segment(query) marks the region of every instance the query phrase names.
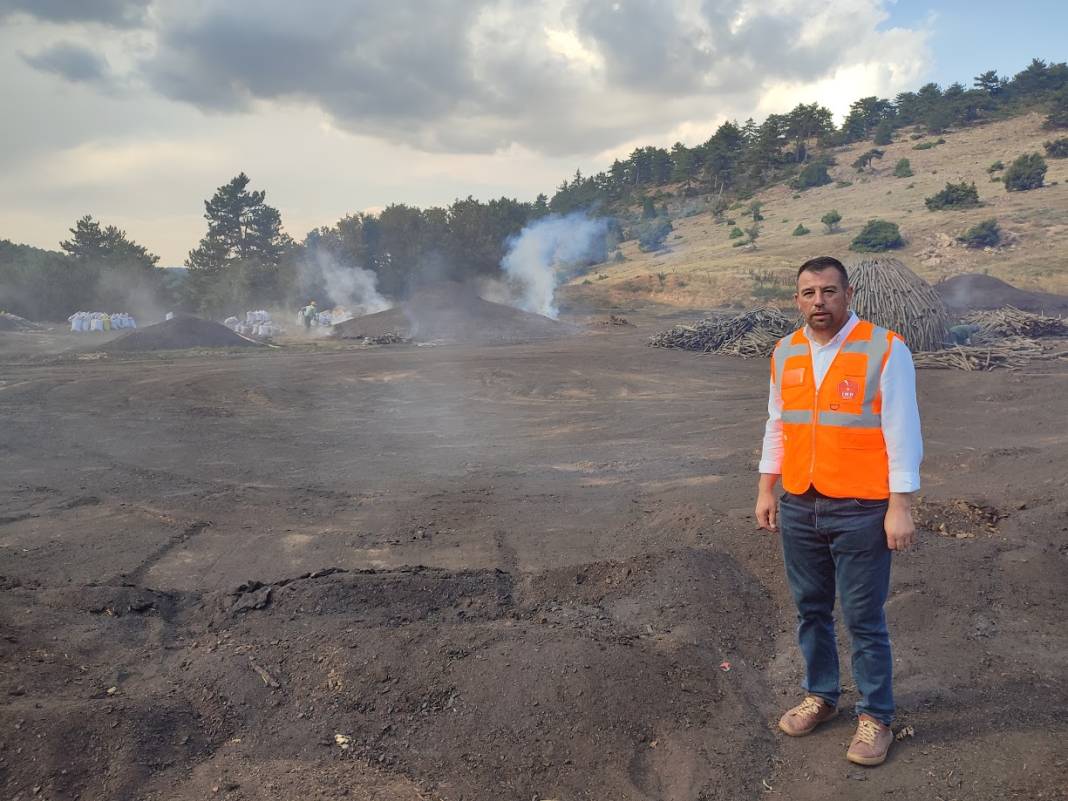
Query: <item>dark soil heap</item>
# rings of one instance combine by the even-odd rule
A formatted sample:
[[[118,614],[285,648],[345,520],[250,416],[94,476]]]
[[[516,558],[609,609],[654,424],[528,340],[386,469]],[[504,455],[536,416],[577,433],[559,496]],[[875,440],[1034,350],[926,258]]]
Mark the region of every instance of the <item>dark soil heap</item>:
[[[12,331],[21,332],[46,330],[45,327],[14,314],[6,312],[0,312],[0,331]]]
[[[961,274],[939,283],[935,287],[950,313],[959,315],[969,311],[1001,308],[1008,305],[1026,311],[1060,315],[1068,314],[1068,297],[1044,292],[1032,292],[1019,289],[999,279],[984,274]]]
[[[571,328],[553,319],[482,299],[470,287],[457,283],[443,283],[420,289],[398,307],[374,314],[351,319],[333,326],[333,336],[344,339],[357,339],[394,334],[404,339],[423,341],[437,340],[460,343],[515,343],[557,337],[570,333]]]
[[[182,315],[166,321],[129,332],[93,350],[110,352],[173,350],[195,348],[243,347],[259,347],[258,343],[238,335],[222,324],[187,315]]]

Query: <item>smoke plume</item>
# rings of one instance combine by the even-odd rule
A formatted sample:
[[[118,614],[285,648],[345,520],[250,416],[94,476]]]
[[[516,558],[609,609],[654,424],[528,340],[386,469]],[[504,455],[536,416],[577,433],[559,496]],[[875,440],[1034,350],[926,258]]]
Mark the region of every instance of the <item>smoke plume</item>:
[[[576,274],[587,266],[605,260],[605,238],[608,222],[605,218],[591,218],[584,212],[576,212],[565,216],[549,215],[529,225],[509,241],[507,252],[501,263],[502,270],[518,291],[513,304],[524,310],[555,318],[560,313],[554,302],[555,291],[561,282]]]
[[[302,261],[300,267],[302,284],[313,292],[320,287],[332,304],[346,309],[355,316],[375,313],[393,306],[377,289],[377,276],[369,270],[342,264],[328,252],[321,250],[314,250]]]

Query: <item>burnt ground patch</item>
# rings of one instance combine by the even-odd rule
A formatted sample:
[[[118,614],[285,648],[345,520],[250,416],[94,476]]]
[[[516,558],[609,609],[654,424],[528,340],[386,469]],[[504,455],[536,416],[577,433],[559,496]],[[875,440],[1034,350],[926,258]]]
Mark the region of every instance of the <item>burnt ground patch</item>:
[[[314,353],[249,349],[244,356],[5,362],[0,399],[0,665],[0,790],[9,798],[258,799],[363,797],[391,801],[522,798],[745,799],[1056,797],[1066,783],[1060,710],[1068,704],[1064,579],[1068,563],[1068,510],[1058,478],[1068,469],[1063,419],[1068,372],[1035,375],[921,372],[919,385],[927,449],[919,546],[895,558],[890,617],[900,722],[913,728],[884,766],[860,781],[842,758],[853,728],[847,714],[813,737],[790,740],[775,733],[775,720],[799,695],[800,670],[777,540],[752,525],[754,473],[766,398],[766,364],[649,349],[644,340],[664,323],[627,312],[635,326],[532,345],[344,350]],[[939,536],[942,522],[976,537]],[[847,672],[844,707],[857,699]]]

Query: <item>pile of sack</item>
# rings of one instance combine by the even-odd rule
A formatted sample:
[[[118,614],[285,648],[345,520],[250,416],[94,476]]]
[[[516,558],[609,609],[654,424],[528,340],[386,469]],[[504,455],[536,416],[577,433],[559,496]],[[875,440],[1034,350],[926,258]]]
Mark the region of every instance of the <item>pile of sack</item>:
[[[89,312],[79,311],[68,317],[71,327],[71,331],[76,333],[109,331],[113,329],[133,329],[137,327],[135,319],[130,315],[124,312],[110,314],[99,312]]]
[[[223,324],[240,335],[262,338],[272,337],[281,333],[282,329],[274,323],[266,310],[257,310],[253,311],[247,311],[243,320],[235,316],[227,317]]]

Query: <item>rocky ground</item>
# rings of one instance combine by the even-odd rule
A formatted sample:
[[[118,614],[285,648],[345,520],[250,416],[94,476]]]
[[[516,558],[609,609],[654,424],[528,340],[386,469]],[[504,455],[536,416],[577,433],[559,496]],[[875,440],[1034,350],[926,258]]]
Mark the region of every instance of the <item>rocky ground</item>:
[[[0,332],[0,776],[3,798],[16,799],[553,799],[1045,799],[1066,797],[1068,500],[1062,487],[1068,467],[1068,366],[1051,362],[1017,373],[920,372],[926,447],[920,545],[897,559],[889,615],[895,647],[901,740],[880,769],[858,769],[843,758],[853,728],[848,714],[807,739],[787,740],[774,729],[780,711],[798,698],[799,667],[777,541],[752,523],[754,475],[766,403],[766,363],[648,348],[644,340],[665,322],[627,312],[630,322],[539,344],[165,354],[58,357],[62,336]]]

